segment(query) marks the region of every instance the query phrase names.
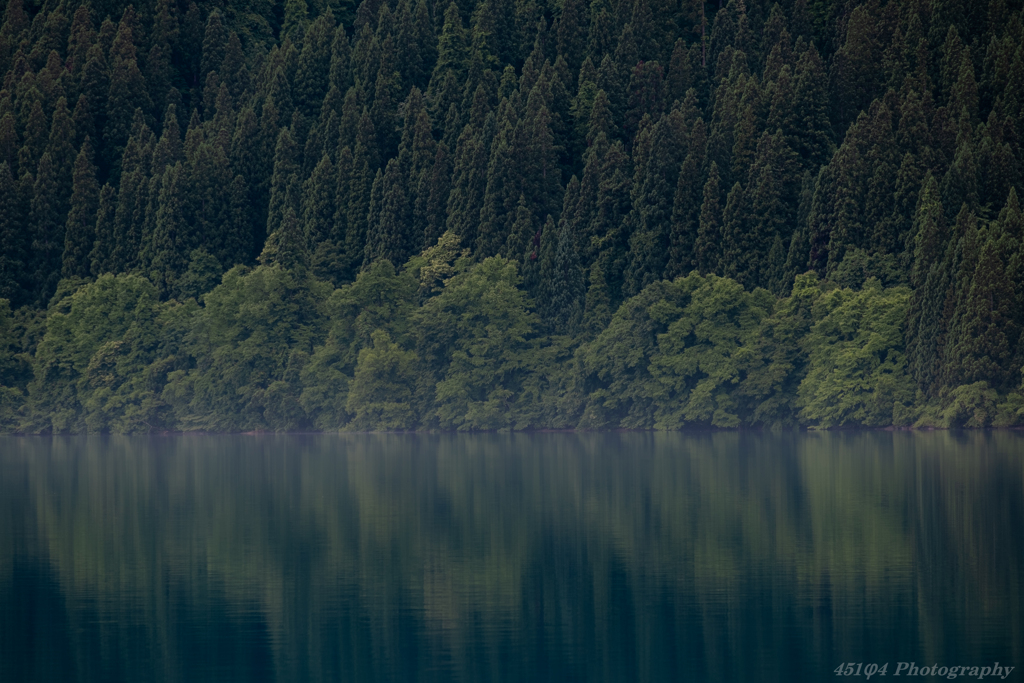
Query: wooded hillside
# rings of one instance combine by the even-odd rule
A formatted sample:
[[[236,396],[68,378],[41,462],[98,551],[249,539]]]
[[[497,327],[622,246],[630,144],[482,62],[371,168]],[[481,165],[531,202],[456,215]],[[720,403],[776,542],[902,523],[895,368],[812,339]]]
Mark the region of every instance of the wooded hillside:
[[[247,2],[7,0],[0,44],[0,429],[27,431],[326,429],[755,426],[1009,425],[1024,421],[1024,226],[1019,197],[1024,188],[1024,23],[1021,0],[757,0],[701,3],[690,0],[403,0]]]

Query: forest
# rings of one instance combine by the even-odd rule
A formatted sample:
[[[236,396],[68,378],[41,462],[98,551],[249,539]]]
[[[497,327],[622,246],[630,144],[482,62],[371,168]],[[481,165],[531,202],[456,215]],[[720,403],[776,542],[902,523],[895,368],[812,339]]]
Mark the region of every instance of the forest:
[[[1005,427],[1024,424],[1024,153],[1024,3],[1020,0],[380,0],[192,1],[184,0],[6,0],[0,41],[0,432],[33,433],[742,428]]]

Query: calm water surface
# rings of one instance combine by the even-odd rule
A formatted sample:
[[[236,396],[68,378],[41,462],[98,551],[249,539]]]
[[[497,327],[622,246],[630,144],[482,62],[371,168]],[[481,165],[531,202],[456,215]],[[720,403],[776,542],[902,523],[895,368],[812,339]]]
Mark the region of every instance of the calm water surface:
[[[1024,433],[993,433],[445,435],[0,438],[0,681],[825,681],[840,662],[897,663],[1017,666],[1008,680],[1024,680]]]

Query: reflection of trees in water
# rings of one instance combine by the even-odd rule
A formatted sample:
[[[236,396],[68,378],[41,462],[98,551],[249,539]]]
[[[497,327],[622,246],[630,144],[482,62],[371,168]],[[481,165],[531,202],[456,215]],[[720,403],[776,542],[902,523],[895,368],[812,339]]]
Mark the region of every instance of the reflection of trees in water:
[[[565,680],[584,671],[589,679],[657,678],[673,669],[700,670],[708,679],[727,679],[743,671],[821,673],[834,660],[872,653],[876,658],[986,653],[1021,660],[1022,439],[1014,433],[634,434],[553,435],[108,438],[5,440],[0,461],[0,552],[48,558],[64,599],[70,642],[79,672],[157,666],[173,676],[202,656],[242,666],[267,647],[278,675],[318,680],[348,674],[385,681],[445,667],[468,679],[524,679],[544,670]]]

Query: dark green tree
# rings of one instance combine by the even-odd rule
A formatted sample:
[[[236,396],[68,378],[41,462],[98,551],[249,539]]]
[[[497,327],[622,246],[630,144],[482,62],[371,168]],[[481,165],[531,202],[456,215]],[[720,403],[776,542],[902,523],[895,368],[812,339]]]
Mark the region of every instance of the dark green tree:
[[[456,234],[464,245],[475,244],[479,219],[487,181],[488,164],[487,153],[482,134],[471,125],[467,125],[459,137],[454,160],[451,185],[447,207],[447,229]]]
[[[436,244],[445,229],[447,216],[447,209],[451,187],[452,171],[450,154],[446,144],[441,142],[437,146],[432,166],[421,173],[414,210],[414,224],[418,226],[423,235],[422,249]]]
[[[707,180],[704,185],[699,216],[698,234],[694,246],[694,263],[697,270],[703,274],[716,273],[719,269],[723,235],[723,216],[721,202],[720,176],[716,162],[711,162]]]
[[[586,53],[586,46],[589,20],[586,1],[582,0],[570,0],[562,5],[562,9],[555,32],[557,36],[557,53],[566,57],[569,67],[573,72],[578,71]]]
[[[294,213],[299,207],[301,182],[299,178],[299,153],[295,139],[288,128],[282,128],[278,137],[274,155],[273,172],[271,179],[266,234],[270,235],[279,228],[285,212],[290,207]]]
[[[113,233],[113,242],[109,256],[109,272],[122,273],[147,264],[153,259],[150,240],[151,230],[145,230],[146,210],[149,203],[151,161],[155,142],[152,133],[141,121],[140,116],[127,144],[122,158],[117,207],[112,227]],[[152,187],[159,193],[159,184]]]
[[[703,201],[704,171],[707,139],[706,130],[702,119],[698,119],[690,133],[689,150],[680,170],[673,203],[671,231],[669,241],[669,253],[665,274],[670,280],[687,273],[696,266],[695,247],[699,237],[700,214]]]
[[[943,305],[949,285],[949,275],[943,265],[943,261],[947,232],[946,221],[937,182],[929,172],[923,184],[914,219],[914,256],[911,274],[911,284],[914,289],[907,320],[907,354],[909,370],[921,389],[931,390],[938,374],[938,349],[940,338]]]
[[[12,175],[10,167],[6,161],[0,161],[0,297],[17,305],[24,300],[25,271],[26,263],[24,215],[22,209],[18,187]]]
[[[796,200],[793,156],[780,129],[772,135],[763,134],[758,144],[757,155],[750,170],[747,191],[750,211],[749,232],[743,235],[737,268],[737,280],[749,289],[759,286],[767,288],[769,275],[772,271],[770,255],[774,244],[788,242],[795,216],[792,210]],[[785,259],[784,252],[775,261]]]
[[[57,192],[52,199],[59,206],[61,211],[66,212],[72,189],[72,174],[77,152],[75,148],[77,136],[65,97],[60,97],[57,102],[52,115],[49,139],[45,149],[50,155],[55,170],[57,182]]]
[[[195,234],[193,226],[189,224],[187,213],[186,179],[183,164],[179,162],[164,171],[159,194],[158,207],[152,239],[152,256],[149,268],[150,278],[164,296],[173,296],[179,293],[178,280],[186,271],[192,250],[199,246],[199,236]]]
[[[411,220],[408,201],[405,195],[408,182],[398,159],[391,159],[381,179],[379,191],[380,205],[369,225],[366,240],[364,267],[378,260],[387,260],[393,263],[404,263],[412,253],[412,249],[422,244],[422,237],[417,239],[411,234]]]
[[[60,276],[60,255],[63,249],[66,213],[59,204],[52,201],[58,192],[57,171],[48,153],[43,153],[35,179],[29,217],[32,227],[31,249],[33,258],[32,269],[32,290],[39,303],[47,301],[54,292]]]
[[[259,259],[260,264],[264,266],[278,266],[293,273],[297,277],[302,277],[308,272],[310,264],[308,244],[293,210],[289,207],[285,209],[280,227],[269,235]]]
[[[642,125],[634,151],[635,172],[631,194],[632,208],[629,218],[633,231],[629,244],[629,263],[626,275],[626,294],[636,294],[647,285],[663,277],[668,254],[674,192],[686,151],[687,130],[681,108],[676,108],[656,124]]]
[[[455,88],[461,88],[461,84],[465,81],[467,61],[469,50],[469,39],[457,4],[453,0],[444,12],[444,26],[437,42],[437,57],[427,91],[427,98],[431,105],[431,110],[434,120],[438,119],[440,113],[447,112],[450,105],[455,103]]]
[[[299,54],[298,65],[296,70],[294,91],[295,101],[302,113],[309,117],[316,113],[328,90],[331,68],[331,46],[335,39],[334,17],[330,12],[317,16],[302,39],[302,50]]]
[[[828,95],[826,87],[827,80],[824,66],[816,49],[811,45],[800,57],[796,68],[792,108],[798,117],[792,130],[786,132],[791,137],[789,144],[797,155],[803,168],[813,173],[831,157],[833,146],[833,129],[828,116]]]
[[[372,192],[374,180],[379,171],[375,132],[368,113],[364,111],[360,123],[353,154],[348,196],[347,229],[345,241],[345,251],[348,261],[345,280],[353,279],[364,261]]]
[[[586,292],[582,268],[575,244],[575,236],[571,234],[568,222],[563,219],[560,223],[558,231],[553,277],[548,287],[552,295],[548,308],[551,322],[556,333],[574,336],[579,332],[583,316]]]
[[[329,156],[325,153],[304,185],[302,201],[302,227],[308,243],[313,251],[322,242],[331,236],[336,210],[337,174]]]
[[[691,69],[689,50],[684,39],[680,38],[675,42],[669,63],[665,83],[665,89],[666,101],[671,104],[684,99],[686,92],[695,84]]]
[[[963,300],[963,309],[956,314],[957,322],[946,350],[946,363],[950,386],[966,385],[985,380],[994,388],[1006,390],[1018,386],[1020,371],[1012,362],[1017,354],[1015,346],[1020,334],[1014,284],[1009,278],[1002,254],[1005,237],[998,222],[990,226],[988,237],[981,250],[967,296]]]
[[[110,83],[106,101],[106,121],[103,131],[104,148],[108,167],[112,177],[119,178],[121,157],[130,134],[136,109],[141,108],[144,113],[150,111],[151,105],[142,74],[138,66],[129,12],[130,7],[123,16],[110,53]]]
[[[18,153],[17,163],[20,174],[35,173],[39,162],[45,149],[48,133],[47,119],[43,109],[42,102],[37,98],[33,98],[30,112],[24,124],[22,138],[23,144]]]
[[[91,141],[87,136],[75,161],[73,177],[73,191],[71,199],[71,206],[66,225],[61,273],[62,278],[87,278],[90,273],[90,256],[95,240],[96,214],[98,209],[100,189],[96,179],[96,168],[93,163],[93,151]]]
[[[89,135],[97,139],[96,134],[104,131],[106,120],[106,107],[110,81],[108,63],[101,45],[93,45],[87,52],[86,62],[82,70],[78,90],[79,94],[73,115],[76,130],[82,135]]]
[[[872,5],[864,5],[854,8],[848,19],[845,40],[835,56],[830,76],[833,107],[832,121],[839,130],[843,130],[855,120],[859,112],[866,110],[871,102],[880,95],[884,83],[882,71],[877,68],[882,61],[884,47],[877,29],[878,17],[872,14],[879,11],[876,3]]]
[[[112,257],[115,247],[114,224],[117,205],[117,192],[113,186],[106,184],[100,190],[94,234],[94,243],[89,255],[90,269],[91,276],[97,277],[101,274],[114,272]]]
[[[344,25],[339,25],[335,29],[331,45],[331,53],[328,76],[329,80],[329,86],[337,88],[342,93],[346,92],[351,85],[352,76],[350,67],[351,47]]]
[[[206,23],[202,46],[202,52],[200,60],[200,69],[199,76],[200,82],[205,82],[210,72],[220,72],[222,64],[226,55],[228,42],[228,34],[223,23],[223,18],[219,10],[215,10],[210,13]]]

